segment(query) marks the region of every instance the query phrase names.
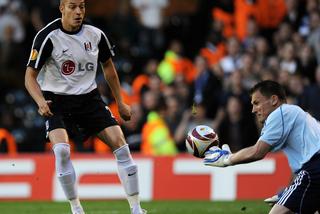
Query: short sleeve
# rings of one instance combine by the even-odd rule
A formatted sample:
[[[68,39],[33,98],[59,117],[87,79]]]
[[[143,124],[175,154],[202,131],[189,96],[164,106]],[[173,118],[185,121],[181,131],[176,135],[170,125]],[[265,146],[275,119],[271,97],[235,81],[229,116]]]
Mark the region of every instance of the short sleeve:
[[[99,51],[99,55],[98,60],[101,62],[105,62],[111,57],[115,55],[114,52],[114,48],[115,46],[113,44],[107,37],[104,33],[101,33],[101,37],[100,41],[98,45]]]
[[[285,135],[284,118],[281,108],[279,108],[273,112],[269,115],[261,132],[261,136],[260,136],[259,140],[263,141],[273,147],[273,151],[277,151],[282,148],[283,145],[285,141],[284,138]]]
[[[51,55],[53,49],[53,45],[51,39],[47,37],[43,38],[45,37],[40,33],[35,38],[32,46],[30,55],[27,66],[31,67],[37,70],[40,70],[46,61]]]

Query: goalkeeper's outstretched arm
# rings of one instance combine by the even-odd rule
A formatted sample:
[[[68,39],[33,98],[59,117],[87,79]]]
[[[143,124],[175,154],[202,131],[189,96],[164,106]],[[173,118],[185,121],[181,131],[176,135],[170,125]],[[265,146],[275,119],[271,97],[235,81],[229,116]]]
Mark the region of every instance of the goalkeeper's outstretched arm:
[[[252,162],[263,159],[266,155],[267,153],[271,151],[271,146],[268,144],[262,141],[256,141],[258,142],[254,145],[249,147],[247,147],[237,152],[232,154],[229,159],[231,163],[231,165],[235,165],[240,164]]]

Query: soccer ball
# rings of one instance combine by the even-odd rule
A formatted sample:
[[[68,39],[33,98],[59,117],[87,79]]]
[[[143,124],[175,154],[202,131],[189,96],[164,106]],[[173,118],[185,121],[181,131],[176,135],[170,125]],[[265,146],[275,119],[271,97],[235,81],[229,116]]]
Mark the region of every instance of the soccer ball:
[[[189,131],[185,142],[186,146],[188,152],[194,156],[199,158],[203,158],[205,153],[210,147],[219,145],[218,135],[215,133],[213,129],[208,126],[204,125],[199,125]]]

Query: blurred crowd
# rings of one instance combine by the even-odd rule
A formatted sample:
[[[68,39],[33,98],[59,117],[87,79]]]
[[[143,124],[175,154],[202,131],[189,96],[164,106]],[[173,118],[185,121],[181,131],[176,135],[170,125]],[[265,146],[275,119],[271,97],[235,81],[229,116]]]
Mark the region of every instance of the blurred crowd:
[[[103,98],[121,125],[128,143],[132,150],[151,155],[173,155],[186,150],[184,142],[188,131],[193,127],[200,124],[210,125],[217,132],[222,143],[228,143],[233,151],[254,144],[258,138],[261,125],[257,123],[251,112],[249,90],[257,81],[269,79],[277,81],[285,87],[288,97],[288,102],[299,105],[319,120],[320,114],[320,0],[128,0],[89,0],[87,4],[87,20],[106,32],[116,46],[116,54],[114,61],[122,84],[122,94],[126,102],[131,105],[133,114],[131,121],[125,122],[120,119],[110,91],[99,70],[97,78],[98,88]],[[37,32],[49,22],[60,16],[58,10],[59,0],[0,0],[0,152],[42,152],[51,150],[45,142],[44,120],[37,114],[37,107],[24,88],[24,74],[33,38]],[[84,141],[81,137],[72,139],[73,151],[103,153],[111,151],[95,137]]]

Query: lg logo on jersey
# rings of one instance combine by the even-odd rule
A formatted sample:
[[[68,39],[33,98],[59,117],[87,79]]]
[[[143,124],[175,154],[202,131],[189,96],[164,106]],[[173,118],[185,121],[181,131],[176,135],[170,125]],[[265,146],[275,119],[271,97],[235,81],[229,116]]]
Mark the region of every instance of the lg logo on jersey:
[[[94,64],[90,62],[87,63],[86,62],[83,66],[80,62],[78,65],[79,71],[93,71],[94,69]]]
[[[71,75],[76,70],[76,66],[74,62],[70,60],[66,60],[68,61],[63,62],[61,69],[62,74],[67,75]],[[84,64],[78,63],[78,70],[81,71],[94,71],[94,64],[90,62]]]
[[[61,70],[62,74],[67,75],[71,75],[75,70],[75,63],[73,61],[69,60],[65,61],[62,65]]]

